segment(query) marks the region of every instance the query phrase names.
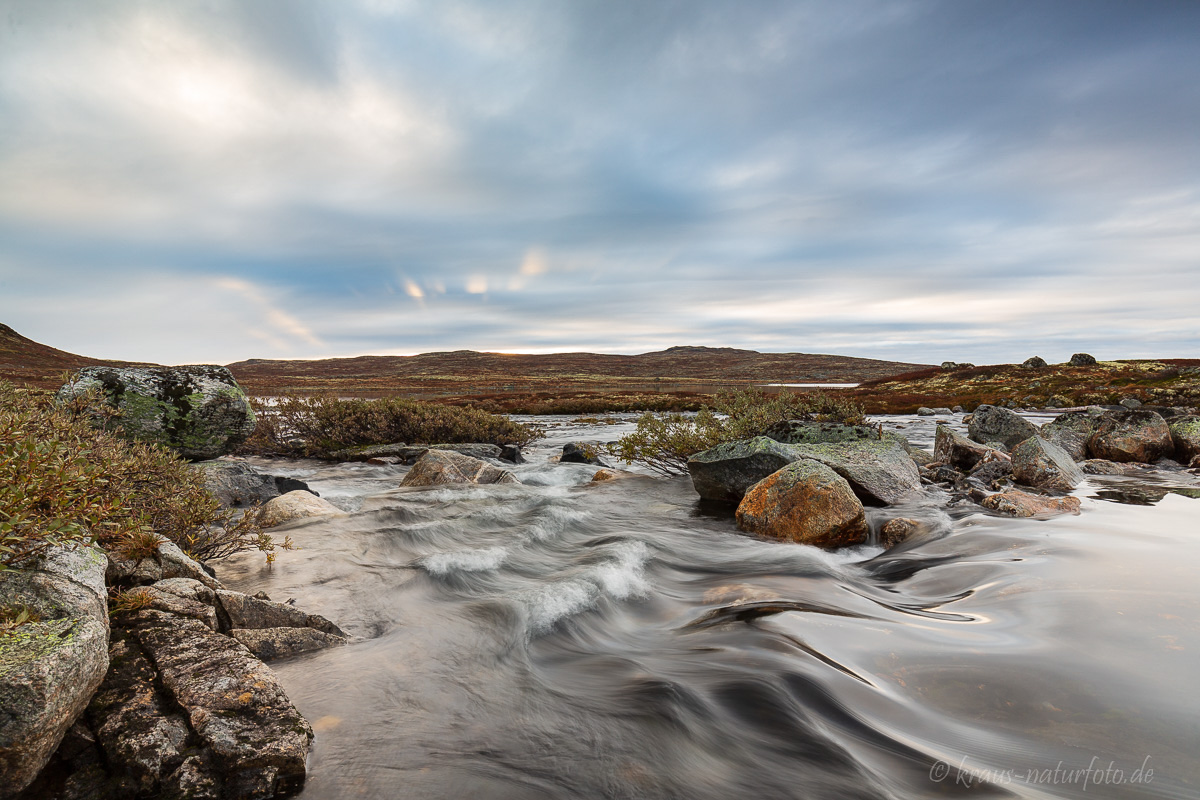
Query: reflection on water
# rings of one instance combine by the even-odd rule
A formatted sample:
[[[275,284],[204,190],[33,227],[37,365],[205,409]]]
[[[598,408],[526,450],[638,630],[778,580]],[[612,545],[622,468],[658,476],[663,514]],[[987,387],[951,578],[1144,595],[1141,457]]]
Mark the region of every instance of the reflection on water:
[[[1200,798],[1200,703],[1194,691],[1200,604],[1194,581],[1200,558],[1196,501],[1176,491],[1196,486],[1186,472],[1140,478],[1097,478],[1080,490],[1084,514],[1042,522],[915,506],[901,511],[927,519],[938,534],[887,552],[871,546],[833,553],[739,536],[727,511],[702,510],[687,480],[635,479],[588,486],[595,468],[547,461],[566,440],[613,440],[628,427],[561,424],[517,471],[526,485],[413,491],[395,489],[406,468],[290,462],[270,469],[302,476],[353,515],[289,528],[301,550],[283,553],[272,568],[250,553],[226,563],[218,574],[238,589],[266,592],[332,618],[358,638],[355,644],[274,665],[292,698],[318,730],[305,798],[830,798],[1019,797]],[[908,418],[890,421],[915,440],[932,439],[932,424]],[[1103,502],[1153,496],[1152,505]]]

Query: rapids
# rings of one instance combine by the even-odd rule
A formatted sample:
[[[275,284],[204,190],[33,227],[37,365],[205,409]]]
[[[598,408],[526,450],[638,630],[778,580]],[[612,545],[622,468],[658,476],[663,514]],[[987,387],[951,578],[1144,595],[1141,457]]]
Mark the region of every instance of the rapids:
[[[930,501],[902,509],[869,509],[874,530],[890,515],[921,516],[941,534],[885,552],[875,545],[831,553],[806,546],[760,541],[737,533],[730,510],[701,506],[687,478],[641,478],[587,485],[595,467],[550,462],[567,440],[608,441],[633,428],[629,415],[610,427],[539,418],[550,434],[514,469],[524,485],[414,490],[396,488],[407,468],[297,461],[255,461],[263,470],[302,478],[349,514],[281,527],[299,546],[268,567],[260,554],[243,554],[218,564],[218,576],[233,589],[266,593],[332,619],[356,638],[352,644],[271,665],[317,732],[303,798],[666,799],[1021,797],[1200,798],[1200,597],[1196,585],[1200,555],[1200,483],[1186,471],[1157,470],[1140,478],[1093,477],[1077,491],[1084,513],[1045,521],[1004,519]],[[885,424],[928,448],[934,419],[891,416]]]

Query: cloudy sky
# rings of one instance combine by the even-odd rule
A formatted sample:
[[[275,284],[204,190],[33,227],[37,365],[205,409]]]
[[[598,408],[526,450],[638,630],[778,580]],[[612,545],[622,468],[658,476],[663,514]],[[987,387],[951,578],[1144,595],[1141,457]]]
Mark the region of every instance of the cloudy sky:
[[[451,350],[643,352],[683,344],[848,354],[922,362],[1060,360],[1081,349],[1103,357],[1197,356],[1200,333],[1200,3],[1187,0],[926,1],[460,0],[0,0],[0,319],[31,338],[86,355],[173,363]]]

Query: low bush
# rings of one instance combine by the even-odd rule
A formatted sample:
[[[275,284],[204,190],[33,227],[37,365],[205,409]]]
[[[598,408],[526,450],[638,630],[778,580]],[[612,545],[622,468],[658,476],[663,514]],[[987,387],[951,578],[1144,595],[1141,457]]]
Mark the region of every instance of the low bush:
[[[284,454],[327,457],[336,451],[351,447],[395,443],[482,443],[527,445],[545,434],[540,429],[477,409],[450,406],[401,398],[365,399],[340,399],[330,394],[307,397],[285,396],[270,402],[260,398],[251,399],[259,422],[255,431],[242,447],[242,452],[264,454]]]
[[[758,388],[752,387],[718,395],[712,409],[704,408],[692,416],[678,414],[658,415],[649,412],[639,418],[636,430],[608,447],[607,453],[627,463],[640,463],[663,475],[687,474],[687,458],[722,442],[751,438],[760,435],[777,422],[796,419],[839,422],[845,424],[861,424],[866,421],[861,409],[852,402],[836,396],[819,393],[800,394],[792,393],[769,394]]]
[[[236,522],[231,511],[223,511],[204,485],[203,475],[166,448],[123,440],[96,427],[96,416],[104,414],[104,404],[94,397],[81,397],[68,403],[56,404],[51,396],[25,390],[0,381],[0,569],[17,566],[55,546],[97,542],[111,550],[141,551],[155,537],[170,539],[195,558],[204,561],[254,547],[270,554],[276,545],[248,516]]]

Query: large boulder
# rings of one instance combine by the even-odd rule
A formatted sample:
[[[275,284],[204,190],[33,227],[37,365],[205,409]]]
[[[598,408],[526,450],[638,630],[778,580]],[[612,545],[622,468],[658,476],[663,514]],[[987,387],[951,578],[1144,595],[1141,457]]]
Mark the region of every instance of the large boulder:
[[[85,367],[59,390],[59,398],[66,399],[94,390],[102,392],[108,403],[117,410],[117,429],[129,438],[172,447],[185,458],[193,460],[213,459],[230,452],[254,431],[255,417],[245,394],[226,367],[211,365],[170,367]]]
[[[1172,453],[1174,448],[1171,432],[1165,420],[1158,414],[1152,411],[1124,409],[1105,413],[1099,419],[1095,430],[1088,442],[1088,454],[1092,458],[1121,462],[1151,463]]]
[[[58,746],[70,726],[83,712],[108,669],[108,619],[104,578],[106,559],[97,549],[53,549],[22,569],[0,570],[0,607],[27,610],[30,619],[0,637],[0,797],[11,797],[31,783]]]
[[[1075,488],[1084,478],[1083,474],[1069,454],[1061,447],[1039,436],[1033,436],[1016,446],[1011,452],[1012,470],[1013,476],[1019,483],[1034,487],[1056,491],[1068,492]]]
[[[400,486],[413,487],[464,484],[511,484],[520,482],[512,473],[477,458],[451,451],[431,449],[419,458],[401,482]]]
[[[774,424],[765,431],[764,436],[786,444],[831,444],[856,441],[873,440],[877,441],[882,438],[895,436],[889,433],[881,435],[879,428],[866,425],[848,425],[831,422],[820,422],[801,420],[788,420]]]
[[[259,472],[245,462],[236,461],[212,460],[198,463],[194,466],[202,471],[206,488],[216,497],[223,507],[232,508],[241,508],[256,505],[262,505],[281,494],[274,477]]]
[[[1075,497],[1050,497],[1033,494],[1014,489],[1010,489],[988,496],[982,500],[981,505],[1002,515],[1014,517],[1029,517],[1046,518],[1063,514],[1079,514],[1081,501]]]
[[[1039,356],[1034,356],[1025,360],[1021,365],[1026,368],[1037,369],[1044,368],[1048,366],[1047,362]]]
[[[1097,360],[1092,355],[1085,353],[1077,353],[1072,356],[1068,363],[1071,366],[1079,367],[1082,366],[1093,366],[1097,364]]]
[[[974,413],[968,427],[968,438],[973,441],[982,443],[999,442],[1011,448],[1039,432],[1035,425],[1011,410],[991,405],[981,405]]]
[[[910,499],[921,492],[920,474],[917,465],[901,444],[890,438],[882,440],[858,440],[837,444],[803,444],[791,446],[798,456],[817,461],[831,468],[848,482],[857,496],[865,502],[880,505],[893,505]]]
[[[1069,454],[1074,461],[1081,462],[1087,458],[1087,442],[1095,431],[1099,415],[1085,411],[1075,411],[1061,414],[1041,427],[1039,435],[1043,438],[1056,444]]]
[[[341,510],[328,501],[304,490],[296,490],[272,499],[257,510],[255,518],[260,527],[268,528],[303,519],[342,514]]]
[[[751,439],[726,442],[691,456],[687,464],[695,490],[703,499],[733,503],[740,502],[748,489],[761,480],[799,458],[792,448],[766,436],[760,436]]]
[[[860,544],[868,540],[869,530],[862,504],[854,494],[848,482],[830,468],[816,461],[804,459],[787,465],[752,486],[739,504],[736,513],[738,527],[745,531],[777,539],[813,545],[830,549]]]
[[[969,440],[946,425],[939,424],[936,429],[935,434],[934,461],[949,465],[961,470],[970,470],[994,448]]]
[[[1200,417],[1194,416],[1184,416],[1171,419],[1168,423],[1175,452],[1175,459],[1184,464],[1188,464],[1195,458],[1200,455]]]

